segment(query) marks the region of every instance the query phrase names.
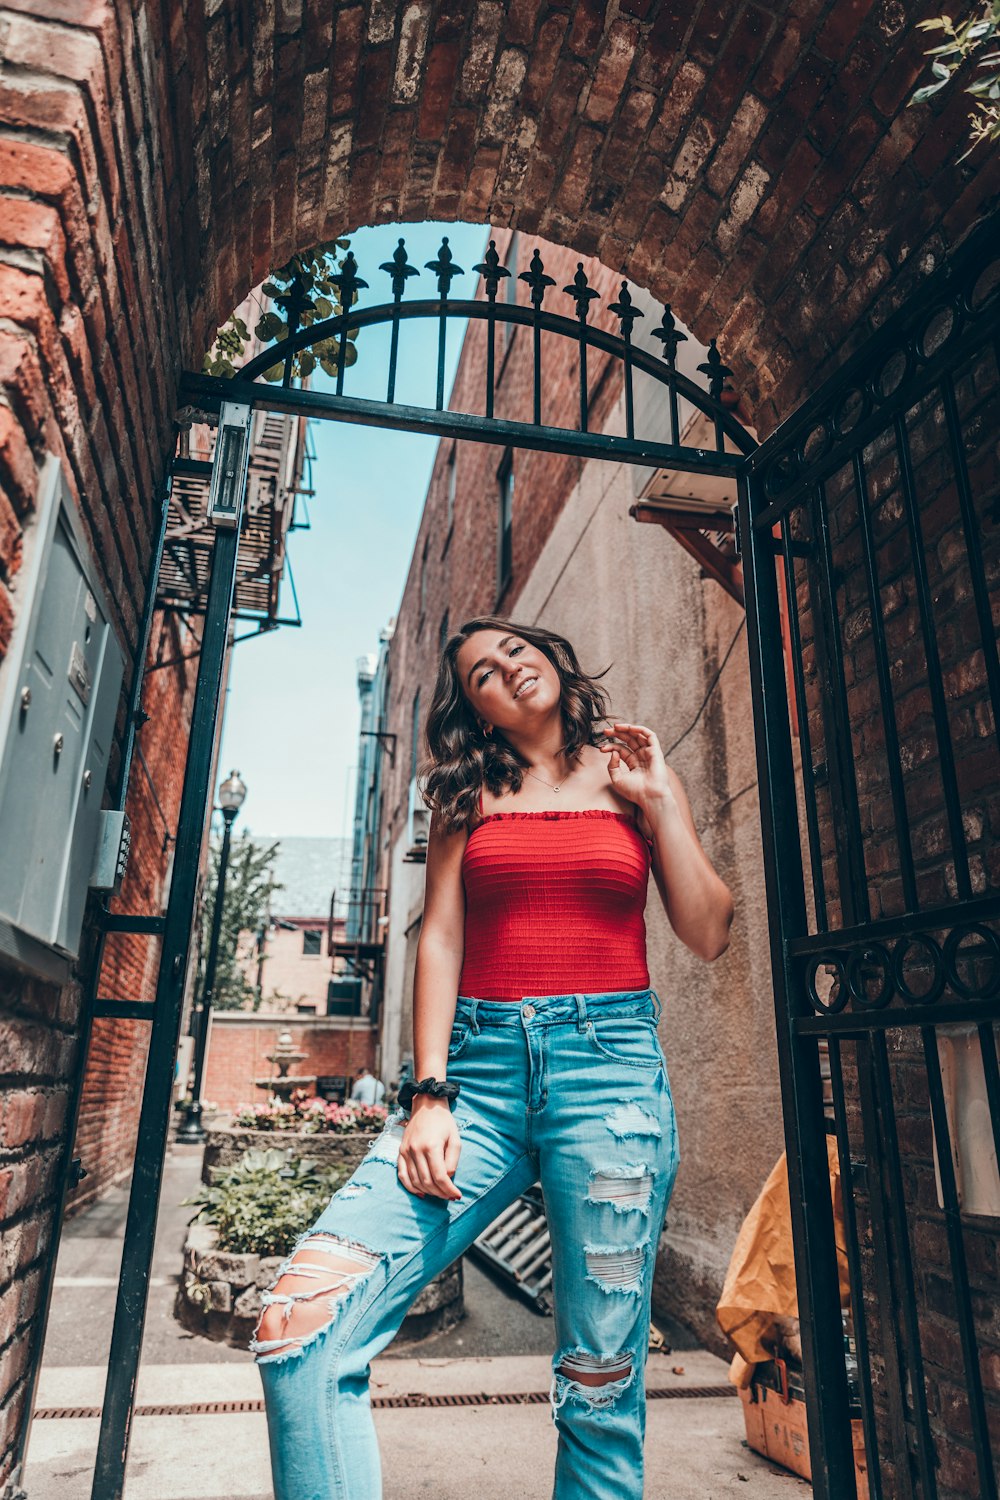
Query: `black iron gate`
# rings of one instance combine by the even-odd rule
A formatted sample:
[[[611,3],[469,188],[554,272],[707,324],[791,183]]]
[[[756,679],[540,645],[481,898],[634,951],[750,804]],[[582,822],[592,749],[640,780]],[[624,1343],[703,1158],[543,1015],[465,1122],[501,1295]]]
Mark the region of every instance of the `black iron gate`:
[[[933,1500],[943,1492],[998,1496],[983,1371],[998,1342],[995,1323],[1000,1107],[996,1025],[1000,1017],[999,670],[995,618],[1000,618],[1000,501],[998,497],[1000,249],[995,225],[977,238],[749,460],[740,506],[775,994],[798,1274],[806,1372],[812,1371],[811,1439],[820,1413],[833,1415],[829,1436],[848,1433],[849,1397],[825,1137],[835,1131],[843,1191],[843,1234],[860,1405],[872,1500]],[[854,1496],[853,1464],[848,1437],[813,1464],[817,1495]],[[790,682],[778,646],[780,607],[787,611],[792,648]],[[798,756],[789,733],[789,697],[798,709]],[[822,1074],[828,1070],[831,1104],[825,1118]]]
[[[925,1392],[924,1314],[943,1320],[942,1298],[951,1291],[972,1451],[984,1497],[996,1496],[977,1343],[979,1307],[968,1267],[969,1201],[960,1136],[966,1078],[939,1060],[945,1027],[972,1026],[995,1133],[1000,1107],[994,1033],[1000,988],[1000,870],[990,853],[1000,681],[989,597],[1000,571],[992,551],[997,462],[988,445],[1000,426],[996,344],[1000,278],[983,279],[983,237],[920,297],[920,309],[900,317],[759,450],[721,400],[726,371],[713,345],[703,366],[707,393],[676,370],[679,333],[667,308],[659,332],[661,360],[632,345],[635,310],[625,287],[610,309],[621,330],[612,334],[588,321],[593,294],[581,272],[566,289],[577,315],[567,319],[542,306],[551,283],[537,253],[524,279],[530,306],[496,300],[504,272],[492,247],[481,267],[482,300],[451,301],[456,268],[445,245],[434,264],[439,298],[405,304],[406,251],[386,264],[394,298],[377,308],[354,307],[363,283],[351,258],[341,274],[342,317],[289,333],[281,388],[258,383],[276,351],[256,358],[232,381],[185,376],[181,401],[219,421],[209,511],[215,527],[202,602],[205,626],[162,955],[93,1492],[96,1500],[118,1500],[123,1491],[202,833],[243,513],[247,422],[256,408],[729,477],[738,483],[774,977],[815,1494],[825,1500],[855,1495],[851,1405],[828,1170],[827,1131],[835,1131],[840,1161],[858,1383],[873,1500],[935,1500],[942,1434]],[[391,350],[384,403],[344,395],[344,359],[332,395],[291,386],[291,353],[322,340],[342,351],[355,328],[390,323]],[[469,414],[444,408],[444,352],[453,318],[486,321],[484,411]],[[529,329],[534,360],[532,421],[500,419],[493,413],[494,333],[503,322]],[[440,334],[433,409],[395,402],[396,351],[403,324],[417,317],[437,319]],[[575,340],[580,372],[579,423],[572,429],[546,425],[543,347],[551,337]],[[622,363],[625,433],[590,432],[588,360],[602,353]],[[637,373],[662,385],[670,442],[635,435],[633,383]],[[932,1288],[914,1260],[914,1232],[943,1235],[941,1276]],[[680,402],[707,415],[715,442],[706,449],[684,446]],[[786,683],[780,615],[787,611],[793,669]],[[787,707],[796,699],[801,767],[797,769]],[[697,514],[689,524],[718,531],[732,518]],[[928,1202],[934,1179],[932,1121],[943,1207]],[[832,1083],[832,1121],[824,1114],[823,1065]],[[129,1002],[100,1002],[108,1016]]]
[[[614,333],[589,321],[597,292],[589,286],[581,264],[571,284],[561,290],[574,304],[575,318],[547,311],[544,301],[553,284],[537,251],[523,275],[530,306],[496,299],[506,275],[492,242],[481,267],[483,300],[453,300],[450,285],[461,274],[445,241],[430,268],[437,280],[438,298],[404,303],[403,292],[415,269],[408,264],[403,241],[388,264],[393,301],[367,309],[354,306],[365,284],[350,253],[338,280],[343,315],[290,331],[287,340],[253,359],[231,380],[188,374],[182,380],[180,400],[192,421],[202,416],[219,424],[207,502],[196,526],[186,542],[192,576],[201,586],[193,610],[205,617],[167,913],[155,923],[162,942],[154,1006],[125,999],[97,998],[94,1014],[151,1020],[151,1036],[92,1494],[95,1500],[118,1500],[123,1495],[165,1148],[203,833],[241,538],[251,423],[255,409],[411,431],[735,479],[756,443],[721,400],[727,371],[713,341],[699,370],[706,377],[707,391],[677,370],[678,347],[685,339],[667,307],[654,334],[662,349],[660,358],[632,345],[632,329],[642,312],[633,305],[626,282],[609,310],[620,330]],[[486,322],[483,411],[468,414],[445,407],[445,356],[449,326],[467,320]],[[530,329],[534,373],[531,421],[505,419],[494,415],[496,328],[505,325]],[[395,400],[397,350],[402,327],[410,320],[430,318],[438,325],[435,407],[404,406]],[[347,342],[357,330],[389,323],[391,334],[386,400],[374,401],[344,395]],[[547,424],[543,354],[552,339],[573,341],[579,369],[578,424],[572,428]],[[625,433],[590,430],[594,363],[600,355],[621,363]],[[295,351],[318,345],[339,352],[336,390],[330,393],[293,387],[290,372]],[[637,375],[653,381],[661,390],[667,416],[668,442],[636,436],[634,392]],[[682,518],[694,532],[733,530],[733,516],[699,509]],[[711,446],[691,447],[684,442],[683,415],[692,410],[708,418]],[[150,932],[150,918],[111,918],[115,931]],[[257,379],[274,366],[277,351],[285,376],[279,388]],[[189,479],[199,467],[183,460],[177,472]]]

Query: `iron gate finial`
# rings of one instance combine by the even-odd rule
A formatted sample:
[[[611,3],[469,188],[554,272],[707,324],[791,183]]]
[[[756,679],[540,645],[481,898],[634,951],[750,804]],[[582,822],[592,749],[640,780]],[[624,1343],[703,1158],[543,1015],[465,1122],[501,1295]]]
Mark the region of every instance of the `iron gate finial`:
[[[582,323],[587,320],[590,302],[599,296],[598,292],[589,286],[588,280],[584,269],[583,262],[579,262],[573,281],[569,286],[564,287],[564,292],[572,297],[576,303],[577,315]]]
[[[447,236],[444,236],[437,260],[426,263],[426,268],[432,270],[437,277],[439,293],[443,301],[448,299],[450,285],[455,276],[465,274],[463,269],[454,260]]]
[[[542,260],[537,247],[534,251],[527,271],[519,273],[518,279],[525,281],[530,289],[530,299],[534,308],[540,311],[546,289],[556,284],[555,279],[545,274]]]
[[[626,341],[630,338],[633,324],[636,319],[645,315],[635,306],[629,292],[627,282],[622,280],[618,301],[609,305],[609,310],[619,318],[621,325],[622,336]]]
[[[663,345],[662,355],[672,368],[674,364],[680,343],[687,341],[687,335],[680,331],[672,314],[671,306],[668,302],[664,307],[664,312],[660,327],[652,331],[652,337],[660,341]]]
[[[398,247],[393,253],[391,260],[383,263],[378,268],[390,274],[393,294],[395,300],[399,302],[405,289],[406,280],[410,277],[419,275],[419,269],[408,262],[404,239],[400,237],[398,241]]]
[[[495,240],[491,239],[483,262],[473,267],[474,271],[483,277],[487,297],[490,302],[495,301],[500,282],[504,278],[509,278],[511,273],[508,269],[500,264],[500,260],[495,244]]]

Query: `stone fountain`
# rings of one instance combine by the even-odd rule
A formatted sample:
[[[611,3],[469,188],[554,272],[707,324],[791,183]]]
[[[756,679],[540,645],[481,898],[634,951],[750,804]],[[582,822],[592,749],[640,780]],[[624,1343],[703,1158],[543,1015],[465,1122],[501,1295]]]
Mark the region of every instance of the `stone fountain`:
[[[304,1060],[307,1054],[296,1050],[290,1030],[283,1030],[279,1035],[274,1050],[264,1056],[278,1068],[278,1072],[267,1078],[253,1080],[256,1087],[267,1091],[287,1103],[295,1090],[306,1089],[311,1093],[315,1093],[316,1075],[291,1075],[288,1070],[291,1066]]]

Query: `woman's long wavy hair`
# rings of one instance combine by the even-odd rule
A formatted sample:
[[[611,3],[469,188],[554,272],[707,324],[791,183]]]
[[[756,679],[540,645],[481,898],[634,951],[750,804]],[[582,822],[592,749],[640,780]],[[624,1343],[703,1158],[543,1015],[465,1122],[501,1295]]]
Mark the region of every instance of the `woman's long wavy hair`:
[[[526,762],[498,731],[487,737],[463,690],[456,659],[461,648],[474,633],[484,630],[500,630],[519,637],[541,651],[555,667],[561,683],[561,710],[565,736],[563,750],[568,760],[575,758],[583,744],[599,744],[607,733],[598,727],[609,713],[609,698],[597,682],[609,669],[592,676],[581,671],[574,649],[564,637],[538,626],[524,626],[504,617],[490,615],[466,621],[445,645],[429,713],[426,736],[430,761],[421,767],[424,801],[440,816],[444,830],[452,833],[470,825],[477,810],[479,789],[484,784],[494,796],[521,790]]]

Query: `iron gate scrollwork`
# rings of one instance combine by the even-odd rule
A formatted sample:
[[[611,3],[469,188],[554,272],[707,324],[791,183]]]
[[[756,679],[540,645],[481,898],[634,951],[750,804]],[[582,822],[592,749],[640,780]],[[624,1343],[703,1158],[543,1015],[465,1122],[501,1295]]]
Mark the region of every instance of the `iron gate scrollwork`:
[[[996,1253],[1000,1100],[996,1029],[1000,1014],[1000,675],[994,619],[1000,600],[1000,503],[998,499],[1000,246],[994,224],[984,230],[750,458],[740,508],[783,1093],[806,1361],[820,1406],[846,1425],[850,1394],[861,1408],[872,1500],[934,1500],[974,1482],[985,1500],[998,1496],[983,1367],[996,1342],[983,1268]],[[825,1134],[836,1132],[857,1372],[856,1391],[848,1392],[828,1194]],[[809,1431],[826,1446],[817,1494],[855,1494],[850,1444],[818,1431],[814,1410]],[[776,645],[779,606],[788,611],[791,681]],[[797,709],[800,806],[786,700],[793,695]],[[823,1067],[829,1074],[829,1110],[824,1113]]]

